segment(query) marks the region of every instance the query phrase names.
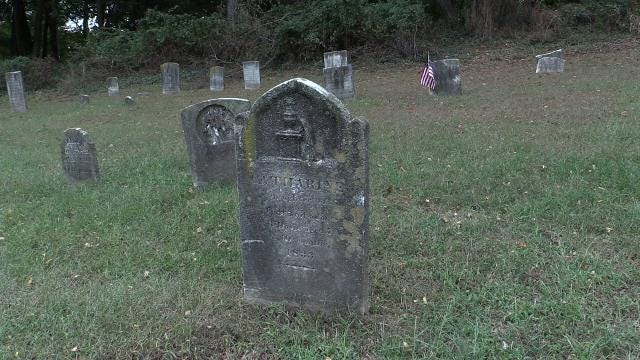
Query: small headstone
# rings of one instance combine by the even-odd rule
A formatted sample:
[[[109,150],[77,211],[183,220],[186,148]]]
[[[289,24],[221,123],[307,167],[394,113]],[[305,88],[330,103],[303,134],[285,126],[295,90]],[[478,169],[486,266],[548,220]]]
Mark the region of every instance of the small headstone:
[[[124,99],[124,104],[127,105],[132,106],[130,105],[135,105],[135,100],[130,96],[126,96]]]
[[[243,73],[245,88],[247,90],[255,90],[260,88],[260,66],[258,61],[246,61],[242,63],[243,65]]]
[[[85,94],[81,94],[79,97],[80,101],[80,104],[85,105],[89,104],[90,100],[90,96]]]
[[[24,93],[24,87],[23,82],[22,75],[21,71],[7,72],[5,76],[9,100],[13,110],[19,112],[25,112],[27,111],[25,98]]]
[[[181,116],[185,139],[190,159],[193,181],[194,186],[202,188],[211,183],[234,183],[236,178],[234,142],[234,118],[238,114],[249,110],[251,105],[247,99],[221,98],[201,102],[190,106],[182,110]]]
[[[442,59],[444,60],[432,61],[431,63],[436,81],[435,89],[430,93],[433,95],[435,94],[440,95],[460,95],[462,92],[462,81],[460,73],[460,64],[459,59]]]
[[[108,77],[107,80],[108,95],[111,96],[119,96],[119,89],[118,78],[116,77]]]
[[[180,92],[180,72],[178,63],[165,63],[161,65],[161,70],[163,78],[162,94],[174,94]]]
[[[64,131],[64,139],[61,147],[62,155],[63,168],[66,181],[70,184],[75,184],[87,181],[98,182],[100,181],[95,144],[91,140],[87,132],[79,128],[71,128]]]
[[[240,231],[243,261],[244,297],[248,302],[258,304],[281,303],[329,313],[346,309],[365,314],[368,308],[368,276],[367,272],[369,184],[368,175],[368,126],[366,121],[354,118],[337,98],[318,85],[306,79],[292,79],[274,87],[257,100],[249,112],[236,116],[236,148],[240,210]]]
[[[563,51],[564,50],[560,49],[546,54],[536,55],[536,74],[553,73],[562,73],[564,70],[565,61],[564,58]]]
[[[342,51],[324,52],[324,68],[328,68],[344,66],[348,65],[348,54],[346,50],[340,50]]]
[[[351,64],[348,65],[323,69],[326,90],[332,93],[341,100],[353,99],[355,95],[352,66]]]
[[[224,67],[218,66],[214,66],[210,68],[209,76],[210,78],[210,91],[224,91]]]

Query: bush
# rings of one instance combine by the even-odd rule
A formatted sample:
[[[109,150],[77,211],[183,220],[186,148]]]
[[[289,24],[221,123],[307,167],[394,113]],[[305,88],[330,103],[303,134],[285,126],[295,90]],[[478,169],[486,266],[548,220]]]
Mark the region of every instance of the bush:
[[[62,67],[58,62],[51,58],[39,59],[41,58],[16,57],[5,60],[0,60],[0,72],[3,74],[7,72],[17,71],[21,71],[22,73],[24,84],[26,90],[38,90],[44,88],[50,88],[56,86],[57,78]]]

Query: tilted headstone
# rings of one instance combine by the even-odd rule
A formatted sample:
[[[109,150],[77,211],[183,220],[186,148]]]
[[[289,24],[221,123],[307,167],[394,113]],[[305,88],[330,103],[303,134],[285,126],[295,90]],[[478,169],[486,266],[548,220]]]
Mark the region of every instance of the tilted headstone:
[[[325,84],[325,89],[332,93],[341,100],[353,99],[355,96],[355,90],[353,78],[353,71],[352,67],[348,62],[348,54],[346,50],[342,50],[324,53],[324,67],[323,72]]]
[[[458,95],[462,93],[462,81],[460,73],[460,64],[459,59],[442,59],[444,60],[433,61],[431,62],[436,82],[435,90],[429,92],[433,95],[435,94],[440,95]]]
[[[119,91],[119,87],[118,78],[116,77],[110,77],[108,78],[107,79],[107,83],[108,95],[111,96],[119,96],[120,92]]]
[[[130,105],[135,105],[135,100],[130,96],[126,96],[123,100],[125,105],[127,105],[132,106]]]
[[[355,91],[353,77],[352,65],[348,65],[323,69],[325,84],[325,88],[341,100],[353,99],[355,96]]]
[[[291,79],[271,89],[256,101],[249,112],[236,116],[236,148],[240,210],[240,231],[243,261],[244,297],[248,302],[257,304],[284,303],[326,313],[343,310],[365,313],[369,307],[367,270],[369,186],[368,175],[368,125],[366,121],[354,118],[337,98],[318,85],[306,79]]]
[[[90,96],[85,94],[83,94],[79,96],[80,104],[85,105],[89,104],[90,102]]]
[[[218,66],[214,66],[210,68],[209,76],[210,78],[210,91],[224,91],[224,67]]]
[[[242,63],[243,67],[243,73],[245,89],[248,90],[254,90],[260,88],[260,65],[258,61],[246,61]]]
[[[190,160],[194,187],[204,187],[211,183],[234,183],[236,178],[234,140],[234,119],[237,114],[248,111],[251,105],[247,99],[221,98],[201,102],[190,106],[182,110],[181,116],[185,139]]]
[[[95,145],[90,138],[87,132],[79,128],[71,128],[64,131],[64,139],[61,147],[63,168],[66,181],[70,184],[75,184],[87,181],[100,182],[100,175],[98,167],[96,149]]]
[[[342,66],[346,66],[348,63],[348,54],[346,50],[340,50],[342,51],[324,52],[324,68],[338,67]]]
[[[161,69],[163,80],[162,94],[174,94],[180,92],[180,72],[178,63],[165,63],[161,65]]]
[[[19,112],[27,112],[22,75],[21,71],[16,71],[12,72],[5,73],[6,84],[10,103],[13,110]]]
[[[564,50],[560,49],[546,54],[536,55],[536,74],[547,73],[562,73],[564,70],[565,61],[564,58],[563,51]]]

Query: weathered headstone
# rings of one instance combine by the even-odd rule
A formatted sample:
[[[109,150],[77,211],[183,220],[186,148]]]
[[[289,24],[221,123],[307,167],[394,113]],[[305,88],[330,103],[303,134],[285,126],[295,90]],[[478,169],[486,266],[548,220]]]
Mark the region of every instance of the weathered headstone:
[[[551,73],[562,73],[564,70],[565,61],[564,58],[563,51],[564,50],[560,49],[546,54],[536,55],[536,74]]]
[[[355,91],[353,77],[352,64],[348,65],[323,69],[325,84],[325,88],[341,100],[353,99],[355,96]]]
[[[368,176],[368,125],[366,121],[354,118],[337,98],[318,85],[306,79],[291,79],[271,89],[256,101],[249,112],[236,116],[236,150],[240,207],[240,233],[242,245],[244,288],[244,297],[248,302],[257,304],[284,303],[326,313],[349,309],[364,314],[369,307],[367,274],[369,185]]]
[[[108,95],[111,96],[119,96],[120,92],[119,91],[119,87],[118,78],[116,77],[110,77],[108,78],[107,79],[107,83]]]
[[[80,104],[85,105],[89,104],[90,100],[90,96],[85,94],[81,94],[79,97],[80,101]]]
[[[100,181],[100,175],[98,167],[96,149],[95,145],[91,140],[87,132],[79,128],[71,128],[64,131],[64,139],[61,147],[62,155],[63,168],[66,181],[70,184],[76,184],[81,182],[90,181],[96,182]]]
[[[174,94],[180,92],[180,72],[178,63],[165,63],[161,65],[161,70],[163,78],[162,94]]]
[[[245,88],[247,90],[255,90],[260,88],[261,81],[260,76],[260,65],[258,61],[246,61],[242,63],[243,65],[243,73]]]
[[[17,71],[13,72],[9,72],[5,74],[6,83],[9,99],[11,105],[13,110],[19,112],[25,112],[27,111],[25,98],[24,93],[24,87],[23,82],[22,75],[21,71]]]
[[[123,100],[125,105],[127,105],[132,106],[130,105],[135,105],[135,100],[130,96],[126,96]]]
[[[218,66],[214,66],[210,68],[209,76],[210,78],[210,91],[224,91],[224,67]]]
[[[442,59],[444,60],[432,61],[431,63],[436,81],[436,85],[434,90],[429,92],[433,95],[435,94],[440,95],[458,95],[462,93],[462,81],[460,73],[460,64],[459,59]]]
[[[201,102],[190,106],[182,110],[181,116],[184,133],[192,171],[193,183],[195,187],[204,187],[211,183],[234,183],[236,178],[234,142],[234,119],[237,114],[248,111],[251,105],[247,99],[221,98]]]
[[[336,51],[324,53],[324,67],[323,72],[325,84],[325,89],[332,93],[341,100],[353,99],[355,96],[355,90],[353,78],[353,72],[352,65],[348,64],[348,54],[346,50],[339,51]]]
[[[348,54],[346,50],[340,50],[342,51],[324,52],[324,68],[328,68],[344,66],[348,65]]]

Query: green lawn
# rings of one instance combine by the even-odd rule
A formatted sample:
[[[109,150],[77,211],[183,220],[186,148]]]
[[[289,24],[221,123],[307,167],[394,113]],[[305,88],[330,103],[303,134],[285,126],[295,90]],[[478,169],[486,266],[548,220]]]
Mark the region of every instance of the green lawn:
[[[507,62],[471,60],[463,62],[464,94],[459,97],[429,97],[418,85],[420,66],[356,67],[358,99],[347,104],[354,114],[367,118],[371,125],[370,156],[371,166],[370,313],[364,317],[347,314],[332,319],[279,307],[256,307],[243,304],[236,190],[232,187],[212,187],[203,192],[193,190],[179,115],[180,109],[192,103],[215,97],[243,97],[253,100],[262,93],[241,91],[240,79],[233,79],[222,94],[190,89],[175,96],[161,96],[159,86],[121,90],[138,98],[136,107],[127,107],[118,99],[94,93],[89,106],[82,107],[76,98],[53,97],[49,92],[29,95],[27,114],[11,113],[6,96],[0,97],[0,358],[35,359],[151,358],[308,359],[479,358],[639,358],[640,350],[640,46],[598,54],[569,55],[565,74],[554,76],[535,76],[533,58]],[[70,188],[64,184],[60,161],[61,132],[70,126],[86,129],[97,144],[103,184]],[[267,71],[262,90],[296,75],[320,81],[320,70]],[[142,90],[152,94],[136,96]]]

